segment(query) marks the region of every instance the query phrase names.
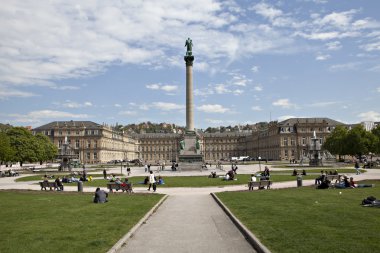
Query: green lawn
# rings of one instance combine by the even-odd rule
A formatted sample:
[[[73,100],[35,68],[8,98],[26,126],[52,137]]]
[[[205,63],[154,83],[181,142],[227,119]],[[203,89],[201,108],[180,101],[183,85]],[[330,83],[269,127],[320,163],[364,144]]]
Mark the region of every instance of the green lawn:
[[[380,208],[368,208],[360,206],[362,199],[372,195],[380,199],[379,188],[336,189],[316,190],[313,186],[287,189],[275,190],[266,190],[250,192],[225,192],[216,194],[242,222],[273,252],[283,253],[306,252],[380,252],[379,236],[380,232]]]
[[[11,191],[0,191],[0,236],[1,240],[0,247],[0,252],[92,252],[106,252],[144,216],[163,196],[158,194],[136,194],[132,195],[124,194],[110,194],[108,203],[102,204],[96,204],[92,203],[93,194],[82,194],[61,192]]]

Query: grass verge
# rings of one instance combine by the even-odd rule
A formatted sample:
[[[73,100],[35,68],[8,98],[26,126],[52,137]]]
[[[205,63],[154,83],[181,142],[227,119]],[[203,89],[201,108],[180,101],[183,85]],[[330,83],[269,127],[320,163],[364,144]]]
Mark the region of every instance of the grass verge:
[[[217,193],[217,195],[234,214],[250,230],[273,252],[289,253],[300,252],[380,252],[380,245],[377,240],[380,232],[380,221],[379,216],[380,208],[365,208],[360,205],[362,200],[371,195],[380,198],[378,188],[337,189],[317,190],[312,187],[301,187],[288,189],[247,192],[231,192]]]
[[[0,201],[1,205],[0,212],[0,237],[2,242],[0,246],[0,252],[106,252],[144,216],[163,196],[158,194],[136,194],[132,195],[122,194],[110,194],[108,204],[92,204],[92,194],[88,194],[45,192],[13,191],[0,191]]]

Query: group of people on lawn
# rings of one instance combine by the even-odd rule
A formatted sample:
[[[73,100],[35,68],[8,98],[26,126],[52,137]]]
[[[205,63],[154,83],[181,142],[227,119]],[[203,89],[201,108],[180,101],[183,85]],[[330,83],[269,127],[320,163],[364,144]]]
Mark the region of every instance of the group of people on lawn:
[[[327,179],[327,175],[338,175],[338,173],[336,169],[334,173],[332,173],[328,174],[327,171],[326,171],[321,170],[321,175],[316,178],[315,180],[315,184],[317,187],[317,189],[326,189],[332,187],[343,189],[346,188],[356,188],[371,187],[374,185],[370,184],[358,184],[354,181],[353,177],[348,178],[348,176],[344,175],[339,176],[334,185],[331,185],[331,181]]]

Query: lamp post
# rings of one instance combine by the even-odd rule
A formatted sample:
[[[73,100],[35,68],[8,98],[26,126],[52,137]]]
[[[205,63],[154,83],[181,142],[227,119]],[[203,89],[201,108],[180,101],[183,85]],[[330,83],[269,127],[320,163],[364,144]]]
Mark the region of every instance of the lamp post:
[[[261,173],[261,158],[262,157],[258,156],[259,164],[259,169]]]
[[[122,175],[123,162],[122,160],[121,163],[121,173]]]

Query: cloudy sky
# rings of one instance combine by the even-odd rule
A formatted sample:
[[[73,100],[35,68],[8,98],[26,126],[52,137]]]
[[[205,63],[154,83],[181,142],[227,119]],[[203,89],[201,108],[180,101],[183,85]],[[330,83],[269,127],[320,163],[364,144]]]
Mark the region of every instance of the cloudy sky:
[[[362,121],[380,121],[380,1],[370,0],[328,0],[220,1],[206,0],[84,1],[58,0],[52,1],[12,0],[0,4],[0,122],[34,127],[57,120],[90,120],[98,123],[119,124],[138,123],[143,121],[176,123],[185,126],[185,41],[189,36],[193,41],[193,53],[195,57],[193,70],[194,90],[194,116],[196,129],[211,126],[243,124],[274,120],[281,120],[291,117],[327,117],[347,123],[356,123]]]

